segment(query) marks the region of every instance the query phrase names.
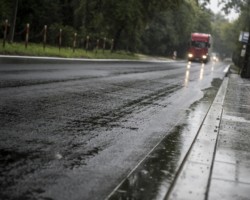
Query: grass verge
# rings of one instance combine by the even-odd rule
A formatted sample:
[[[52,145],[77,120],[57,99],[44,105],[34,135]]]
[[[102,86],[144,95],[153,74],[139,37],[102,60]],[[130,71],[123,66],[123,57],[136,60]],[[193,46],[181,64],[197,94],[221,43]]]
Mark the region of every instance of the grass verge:
[[[6,43],[4,48],[3,45],[1,44],[3,44],[1,40],[0,41],[0,54],[5,55],[16,55],[37,56],[55,57],[72,58],[82,58],[109,59],[128,59],[137,60],[140,58],[135,54],[129,53],[124,51],[120,51],[112,52],[109,50],[99,50],[85,51],[87,50],[77,48],[74,52],[72,48],[61,48],[59,51],[59,48],[54,46],[48,46],[44,49],[42,44],[29,43],[26,49],[24,43],[11,43],[13,44]]]

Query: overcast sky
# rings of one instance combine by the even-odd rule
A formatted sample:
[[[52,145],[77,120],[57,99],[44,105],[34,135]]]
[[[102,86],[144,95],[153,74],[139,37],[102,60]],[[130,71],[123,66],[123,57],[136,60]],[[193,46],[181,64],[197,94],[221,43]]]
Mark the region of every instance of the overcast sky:
[[[219,7],[218,4],[218,0],[210,0],[210,6],[209,6],[211,10],[215,13],[219,13],[219,12],[224,15],[226,14],[222,11],[221,12],[221,8],[222,6]],[[236,19],[238,16],[238,14],[232,11],[228,16],[225,17],[230,20],[230,21]]]

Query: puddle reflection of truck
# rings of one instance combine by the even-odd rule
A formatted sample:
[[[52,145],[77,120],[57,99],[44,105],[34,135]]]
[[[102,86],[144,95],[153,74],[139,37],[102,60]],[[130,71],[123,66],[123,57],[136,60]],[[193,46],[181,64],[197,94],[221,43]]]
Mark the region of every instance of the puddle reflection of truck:
[[[210,34],[202,33],[192,33],[191,36],[190,46],[188,52],[188,60],[191,61],[198,61],[206,63],[210,60],[210,54],[212,42],[212,38]]]

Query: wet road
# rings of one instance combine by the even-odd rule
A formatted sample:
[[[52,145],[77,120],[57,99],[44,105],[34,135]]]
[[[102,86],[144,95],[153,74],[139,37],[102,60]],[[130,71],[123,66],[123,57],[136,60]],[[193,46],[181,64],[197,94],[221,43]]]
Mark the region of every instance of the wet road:
[[[136,171],[143,164],[148,168],[141,170],[141,176],[146,176],[151,169],[151,176],[157,177],[153,182],[155,186],[149,194],[144,192],[144,187],[137,188],[136,194],[138,198],[149,199],[161,199],[165,194],[175,172],[174,168],[179,164],[195,135],[193,134],[199,126],[225,75],[226,63],[212,63],[207,64],[180,62],[84,62],[33,60],[8,60],[1,58],[0,63],[0,174],[0,199],[105,199],[109,194],[111,199],[123,198],[125,191],[134,187],[138,175],[132,176],[129,186],[118,191],[114,190],[130,173]],[[168,144],[161,148],[160,140]],[[186,130],[187,139],[180,130]],[[167,180],[162,184],[159,177]],[[152,152],[156,155],[148,159]],[[160,169],[161,164],[166,168]],[[152,167],[152,163],[158,163]]]

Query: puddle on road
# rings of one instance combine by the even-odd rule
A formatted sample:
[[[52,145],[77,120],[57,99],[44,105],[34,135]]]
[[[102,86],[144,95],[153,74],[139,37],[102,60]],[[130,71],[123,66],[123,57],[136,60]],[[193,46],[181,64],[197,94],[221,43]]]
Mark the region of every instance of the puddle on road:
[[[180,146],[182,141],[180,141],[183,128],[182,126],[179,126],[158,146],[153,153],[149,155],[147,159],[127,178],[121,186],[114,194],[110,199],[155,199],[155,197],[159,195],[164,197],[166,190],[169,186],[174,177],[172,176],[175,174],[181,154],[180,150],[182,147]]]
[[[167,191],[171,184],[185,154],[192,142],[192,139],[195,135],[196,131],[199,127],[193,127],[186,124],[183,124],[176,127],[157,147],[123,183],[115,192],[110,198],[111,200],[114,199],[163,199],[167,192]]]
[[[172,182],[174,179],[180,165],[196,135],[200,125],[217,93],[219,87],[222,81],[219,79],[215,79],[212,84],[212,87],[204,90],[204,97],[199,101],[194,103],[186,113],[188,118],[170,132],[156,148],[153,152],[151,152],[143,162],[122,182],[121,186],[112,193],[109,197],[110,200],[121,199],[164,199]]]

